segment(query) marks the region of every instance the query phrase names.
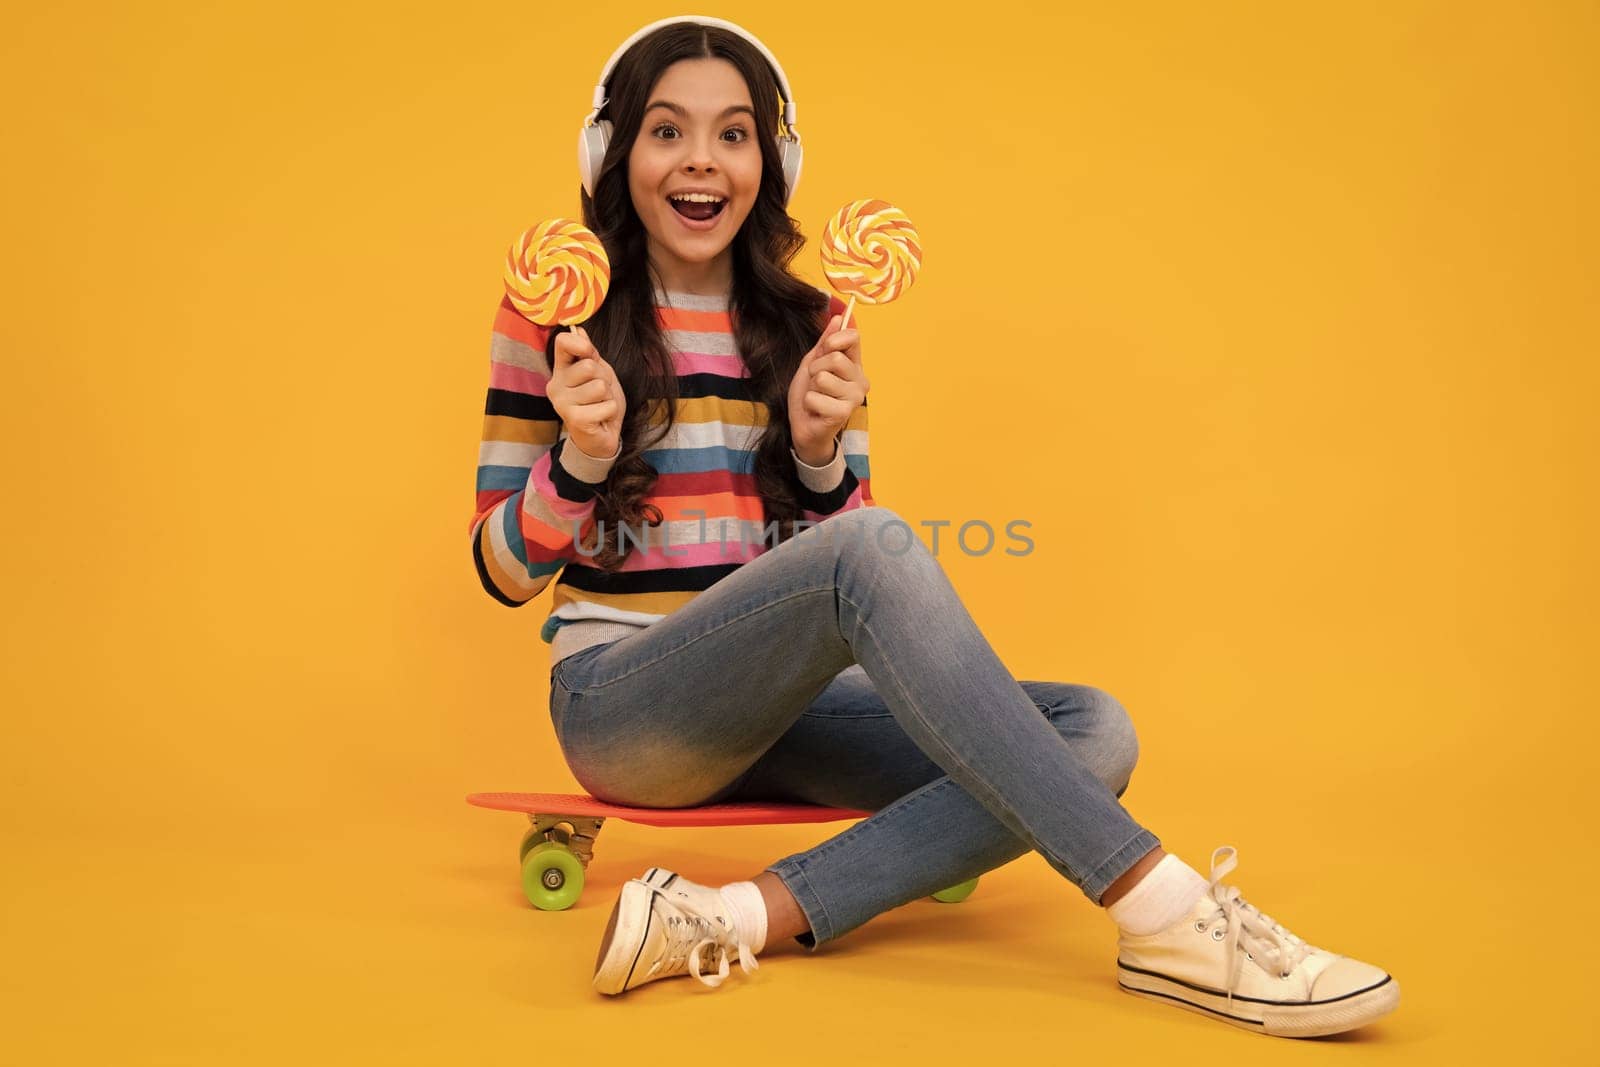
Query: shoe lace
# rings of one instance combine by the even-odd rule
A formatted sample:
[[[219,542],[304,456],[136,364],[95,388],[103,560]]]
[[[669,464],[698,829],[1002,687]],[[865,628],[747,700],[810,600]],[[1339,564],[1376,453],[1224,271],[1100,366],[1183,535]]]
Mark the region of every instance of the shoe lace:
[[[1222,846],[1213,851],[1211,863],[1210,894],[1218,909],[1198,927],[1202,929],[1219,920],[1226,931],[1225,944],[1226,971],[1224,982],[1230,1009],[1246,954],[1253,959],[1259,954],[1262,967],[1273,966],[1279,978],[1287,978],[1316,947],[1291,932],[1257,907],[1246,902],[1236,887],[1219,885],[1221,879],[1237,866],[1237,852],[1232,846]],[[1242,937],[1249,947],[1246,953],[1239,952],[1238,943]],[[1219,854],[1226,854],[1219,862]]]
[[[667,935],[667,957],[664,967],[674,968],[687,959],[689,972],[707,986],[717,987],[730,975],[729,948],[735,951],[742,970],[747,974],[760,968],[748,944],[738,939],[736,932],[718,917],[704,915],[693,909],[683,898],[652,884],[651,891],[666,908],[664,918]],[[703,963],[716,962],[716,972],[705,973]]]

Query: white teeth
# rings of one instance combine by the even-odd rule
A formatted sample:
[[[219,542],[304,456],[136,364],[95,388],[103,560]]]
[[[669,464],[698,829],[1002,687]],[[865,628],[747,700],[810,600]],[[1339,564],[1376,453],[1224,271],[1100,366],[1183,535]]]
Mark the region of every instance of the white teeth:
[[[725,198],[709,194],[697,193],[687,193],[685,194],[672,194],[671,199],[682,200],[691,202],[712,203],[721,203]]]

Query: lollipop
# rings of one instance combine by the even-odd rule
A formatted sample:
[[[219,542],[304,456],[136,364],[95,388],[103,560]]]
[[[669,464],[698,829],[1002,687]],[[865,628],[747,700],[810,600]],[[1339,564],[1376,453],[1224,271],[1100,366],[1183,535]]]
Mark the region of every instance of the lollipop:
[[[545,220],[523,232],[508,252],[504,281],[509,300],[522,315],[538,325],[572,325],[590,318],[603,302],[610,282],[610,266],[604,247],[595,234],[580,223],[563,217]]]
[[[860,199],[847,204],[825,225],[821,245],[822,270],[837,292],[851,296],[840,325],[846,327],[856,298],[870,304],[888,303],[902,294],[913,282],[922,260],[921,238],[905,212],[880,199]]]

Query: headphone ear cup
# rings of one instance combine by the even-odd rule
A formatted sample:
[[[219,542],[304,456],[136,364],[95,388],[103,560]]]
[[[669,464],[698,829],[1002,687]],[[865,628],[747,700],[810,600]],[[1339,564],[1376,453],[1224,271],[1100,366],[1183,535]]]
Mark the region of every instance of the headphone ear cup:
[[[786,195],[785,206],[792,199],[799,181],[803,158],[803,147],[801,143],[780,137],[778,146],[786,187]]]
[[[592,198],[611,136],[612,124],[609,119],[601,119],[580,128],[578,150],[580,174],[585,191]]]

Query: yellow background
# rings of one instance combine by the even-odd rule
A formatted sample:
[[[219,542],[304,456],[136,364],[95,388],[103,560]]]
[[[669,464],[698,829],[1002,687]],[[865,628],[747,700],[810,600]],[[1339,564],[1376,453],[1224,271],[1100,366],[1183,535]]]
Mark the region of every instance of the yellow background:
[[[547,725],[545,596],[512,613],[480,591],[465,537],[503,249],[537,218],[577,212],[574,136],[601,64],[623,38],[670,7],[453,4],[36,5],[11,16],[0,76],[6,100],[4,701],[2,1058],[12,1063],[593,1062],[759,1057],[774,1062],[971,1062],[1333,1059],[1354,1043],[1372,1063],[1475,1056],[1578,1061],[1592,1043],[1594,701],[1596,384],[1597,11],[1592,3],[1135,4],[928,9],[924,4],[717,5],[776,51],[795,85],[808,161],[792,210],[811,238],[844,201],[878,195],[906,209],[926,240],[925,270],[902,302],[861,311],[877,500],[910,518],[1033,522],[1032,556],[939,557],[1015,675],[1100,685],[1131,709],[1143,743],[1127,806],[1195,867],[1225,842],[1241,850],[1233,885],[1315,943],[1381,963],[1402,982],[1401,1010],[1356,1038],[1289,1047],[1119,993],[1111,924],[1033,855],[994,873],[965,905],[911,904],[809,958],[786,949],[714,993],[682,979],[602,1002],[586,979],[616,886],[652,862],[712,883],[748,876],[827,829],[667,830],[610,825],[578,908],[548,915],[525,906],[514,876],[517,819],[464,805],[469,790],[573,788]]]

